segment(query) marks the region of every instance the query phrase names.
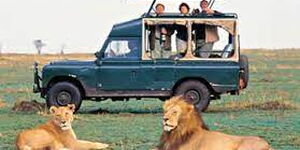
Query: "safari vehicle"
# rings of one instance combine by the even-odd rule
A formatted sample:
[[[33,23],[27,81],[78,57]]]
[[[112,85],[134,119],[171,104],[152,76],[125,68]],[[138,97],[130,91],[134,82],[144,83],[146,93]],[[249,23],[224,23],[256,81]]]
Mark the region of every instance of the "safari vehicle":
[[[37,63],[35,66],[34,81],[34,93],[41,93],[41,97],[45,98],[48,106],[56,105],[63,106],[71,103],[75,104],[78,111],[83,100],[87,100],[102,101],[108,99],[115,101],[120,100],[127,100],[131,98],[135,98],[139,100],[143,98],[157,98],[164,100],[175,95],[183,95],[193,102],[198,110],[202,111],[206,110],[211,100],[220,99],[222,94],[238,95],[242,89],[247,88],[248,78],[248,61],[246,56],[240,54],[238,27],[238,18],[236,14],[230,13],[207,15],[200,14],[196,15],[183,16],[177,13],[167,13],[158,16],[151,12],[156,0],[154,0],[149,11],[137,19],[114,25],[102,47],[99,51],[95,53],[96,57],[94,61],[66,61],[52,62],[44,66],[41,72],[39,72]],[[149,26],[156,26],[154,25],[184,26],[187,30],[187,50],[184,57],[154,58],[149,45]],[[211,57],[206,58],[202,58],[194,56],[195,44],[193,30],[192,28],[193,24],[197,24],[217,26],[221,30],[225,31],[225,45],[219,50],[208,51]],[[172,55],[176,54],[175,48],[172,48]]]

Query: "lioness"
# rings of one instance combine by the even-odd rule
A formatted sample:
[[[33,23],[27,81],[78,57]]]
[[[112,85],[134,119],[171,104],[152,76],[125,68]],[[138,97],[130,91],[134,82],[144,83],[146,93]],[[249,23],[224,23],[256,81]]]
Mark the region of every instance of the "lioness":
[[[183,99],[183,97],[174,97],[167,101],[166,101],[163,107],[164,112],[163,121],[163,131],[158,148],[160,150],[271,150],[270,145],[266,141],[261,138],[252,136],[235,136],[213,131],[209,131],[205,125],[199,112],[195,109],[193,104],[190,104]]]
[[[48,122],[33,129],[22,131],[17,137],[16,142],[16,146],[18,150],[62,150],[64,149],[75,150],[103,149],[109,146],[107,144],[78,140],[72,128],[71,123],[73,120],[73,113],[75,110],[75,104],[71,104],[65,107],[58,107],[52,106],[49,110],[53,117]]]

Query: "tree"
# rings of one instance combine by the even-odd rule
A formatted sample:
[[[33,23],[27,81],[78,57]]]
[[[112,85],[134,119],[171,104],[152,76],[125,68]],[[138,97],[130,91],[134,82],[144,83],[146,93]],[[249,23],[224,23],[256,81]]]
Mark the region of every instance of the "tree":
[[[64,50],[66,46],[66,44],[64,42],[61,46],[61,50],[60,54],[63,55],[64,55]]]
[[[38,55],[40,55],[43,47],[47,45],[41,41],[43,40],[37,39],[39,40],[34,40],[34,42],[33,42],[35,46],[38,51]]]

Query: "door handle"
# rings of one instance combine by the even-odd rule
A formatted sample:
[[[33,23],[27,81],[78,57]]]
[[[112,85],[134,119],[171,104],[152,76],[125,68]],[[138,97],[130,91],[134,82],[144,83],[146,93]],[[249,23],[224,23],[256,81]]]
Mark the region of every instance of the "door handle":
[[[135,71],[131,71],[131,79],[132,81],[136,81],[137,72],[134,70]]]

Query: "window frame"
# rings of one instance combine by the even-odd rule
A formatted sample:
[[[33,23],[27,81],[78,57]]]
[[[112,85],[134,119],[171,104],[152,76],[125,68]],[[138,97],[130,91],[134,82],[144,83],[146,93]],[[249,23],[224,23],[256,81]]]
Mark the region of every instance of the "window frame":
[[[237,19],[219,18],[221,19],[211,18],[204,18],[206,19],[200,18],[202,19],[196,18],[144,18],[142,23],[143,27],[142,38],[142,50],[143,48],[142,55],[142,60],[156,60],[149,56],[146,51],[148,50],[147,47],[149,43],[145,43],[149,40],[146,34],[146,21],[152,21],[173,22],[171,21],[180,22],[185,22],[190,23],[189,27],[191,31],[192,22],[197,20],[210,21],[234,21],[234,35],[232,35],[233,39],[232,37],[233,41],[232,42],[234,51],[233,55],[229,58],[202,58],[194,56],[192,57],[188,57],[186,56],[178,60],[183,61],[189,61],[193,60],[193,61],[197,60],[210,61],[232,61],[237,62],[239,61],[240,49],[238,45],[239,45],[239,40],[238,35],[239,37],[238,30],[238,24]],[[188,41],[188,47],[192,48],[192,42],[190,41]],[[187,33],[191,40],[192,39],[191,34],[192,33]],[[217,27],[221,27],[222,28],[223,27],[219,26]],[[230,34],[228,31],[227,32]]]

